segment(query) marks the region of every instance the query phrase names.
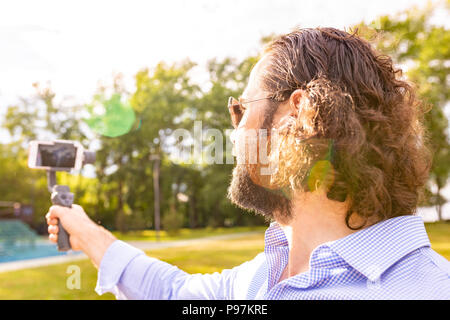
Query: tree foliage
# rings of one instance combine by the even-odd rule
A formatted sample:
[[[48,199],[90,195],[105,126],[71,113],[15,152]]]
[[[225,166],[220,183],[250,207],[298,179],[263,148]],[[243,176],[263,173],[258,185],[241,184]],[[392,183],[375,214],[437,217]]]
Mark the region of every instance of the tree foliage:
[[[259,57],[251,56],[241,61],[232,58],[212,59],[206,64],[207,82],[199,84],[194,73],[204,67],[187,60],[172,64],[160,63],[153,67],[140,70],[135,76],[135,89],[131,92],[126,91],[119,74],[114,78],[112,87],[100,87],[88,105],[78,105],[56,100],[56,96],[50,87],[35,84],[36,94],[8,107],[2,127],[8,130],[12,138],[11,142],[0,144],[0,183],[1,200],[16,201],[35,205],[35,226],[44,223],[44,216],[50,204],[46,183],[45,172],[28,169],[27,164],[27,144],[32,139],[64,139],[80,141],[87,149],[93,138],[98,146],[94,178],[64,174],[58,174],[60,184],[68,184],[75,195],[77,203],[81,204],[93,219],[108,228],[122,230],[153,228],[154,219],[153,166],[149,156],[158,155],[161,160],[160,199],[163,228],[176,232],[177,227],[184,226],[193,227],[262,224],[263,218],[243,212],[227,200],[226,195],[233,165],[225,162],[230,155],[226,140],[222,140],[224,153],[215,156],[223,158],[222,164],[210,164],[187,161],[175,161],[173,155],[183,147],[170,136],[176,129],[183,128],[192,131],[197,121],[201,121],[201,133],[204,153],[214,140],[208,136],[208,130],[216,129],[223,133],[231,127],[227,105],[228,96],[238,97],[244,90],[250,71]],[[444,113],[449,98],[450,34],[447,28],[430,23],[435,7],[412,9],[395,16],[382,16],[369,26],[359,25],[362,34],[371,39],[380,50],[392,56],[397,63],[407,67],[406,76],[417,85],[420,96],[431,108],[425,119],[434,153],[430,182],[437,190],[428,200],[429,204],[443,204],[445,200],[440,194],[448,179],[450,169],[448,133],[448,121]],[[275,36],[271,35],[262,39],[262,45]],[[188,143],[186,147],[192,152],[192,146]]]

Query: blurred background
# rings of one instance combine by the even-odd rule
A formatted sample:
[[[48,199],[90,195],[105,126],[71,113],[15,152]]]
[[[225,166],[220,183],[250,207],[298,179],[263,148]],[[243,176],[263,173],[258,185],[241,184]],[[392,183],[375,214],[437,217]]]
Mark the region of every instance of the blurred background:
[[[424,198],[417,213],[427,221],[434,247],[449,260],[450,253],[450,206],[450,188],[447,182],[450,172],[449,139],[450,1],[397,0],[361,1],[297,1],[291,0],[269,1],[206,1],[169,0],[164,2],[136,1],[18,1],[0,3],[0,281],[0,299],[94,298],[95,271],[84,261],[88,281],[81,291],[59,290],[55,284],[65,284],[64,268],[53,267],[51,272],[62,279],[45,278],[48,269],[25,269],[21,261],[60,255],[53,246],[45,242],[46,226],[44,217],[51,204],[44,171],[29,169],[27,165],[27,147],[30,140],[68,139],[80,141],[86,149],[98,152],[95,165],[88,165],[77,176],[58,172],[58,182],[70,186],[75,195],[75,202],[83,206],[90,217],[123,239],[133,241],[175,241],[221,234],[245,233],[245,241],[241,239],[241,256],[228,251],[227,259],[207,268],[208,261],[201,262],[192,248],[190,258],[181,256],[180,251],[161,251],[161,257],[195,272],[212,272],[244,261],[263,248],[264,219],[236,208],[225,198],[233,164],[208,164],[197,161],[174,161],[173,156],[179,147],[170,135],[178,128],[192,130],[195,121],[202,121],[202,130],[213,128],[224,132],[232,127],[226,105],[228,96],[239,96],[245,87],[249,73],[264,45],[276,35],[289,32],[292,28],[326,26],[349,30],[356,28],[379,50],[390,55],[408,78],[417,84],[420,96],[431,108],[425,118],[434,154],[433,165]],[[45,289],[26,287],[36,281],[45,284]],[[159,216],[161,230],[155,229],[155,213]],[[155,186],[155,169],[160,179]],[[204,148],[213,141],[204,140]]]

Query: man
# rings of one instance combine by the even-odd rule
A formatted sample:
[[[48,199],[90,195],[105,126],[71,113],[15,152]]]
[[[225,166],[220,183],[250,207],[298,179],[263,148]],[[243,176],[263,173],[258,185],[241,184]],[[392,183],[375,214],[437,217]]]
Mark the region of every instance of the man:
[[[230,98],[229,109],[236,132],[234,144],[247,146],[246,132],[267,132],[271,138],[269,142],[257,142],[257,151],[267,147],[268,162],[258,153],[257,161],[249,161],[251,154],[244,147],[243,161],[235,166],[228,196],[235,204],[263,215],[273,221],[266,232],[264,251],[252,260],[222,273],[190,275],[169,264],[147,256],[141,251],[119,240],[90,220],[81,207],[74,205],[72,209],[52,206],[47,216],[51,241],[57,241],[57,224],[58,218],[69,233],[72,248],[83,250],[99,269],[97,293],[113,292],[117,298],[140,299],[450,299],[450,263],[432,250],[421,218],[414,215],[419,199],[419,190],[427,180],[431,157],[426,147],[419,104],[410,85],[401,79],[390,58],[376,53],[367,42],[354,35],[331,28],[298,29],[274,40],[251,72],[248,84],[240,101]]]

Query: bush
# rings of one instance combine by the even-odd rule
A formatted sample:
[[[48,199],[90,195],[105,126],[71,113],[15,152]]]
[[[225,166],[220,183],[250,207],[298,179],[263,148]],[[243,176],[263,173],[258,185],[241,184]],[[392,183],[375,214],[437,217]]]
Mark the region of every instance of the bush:
[[[183,218],[181,214],[180,214],[175,210],[171,210],[167,212],[166,212],[162,218],[162,222],[164,230],[170,235],[174,235],[178,234],[179,230],[181,227],[183,222]]]

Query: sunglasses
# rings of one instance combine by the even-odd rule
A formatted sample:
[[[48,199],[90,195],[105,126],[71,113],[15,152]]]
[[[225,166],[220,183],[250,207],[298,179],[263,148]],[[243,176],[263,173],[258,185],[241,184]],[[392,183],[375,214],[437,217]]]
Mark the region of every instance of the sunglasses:
[[[246,109],[242,104],[246,104],[258,101],[269,99],[273,100],[273,97],[268,97],[247,101],[242,100],[244,99],[236,99],[233,97],[229,97],[228,102],[228,108],[231,116],[231,120],[234,128],[238,127],[241,120]]]

